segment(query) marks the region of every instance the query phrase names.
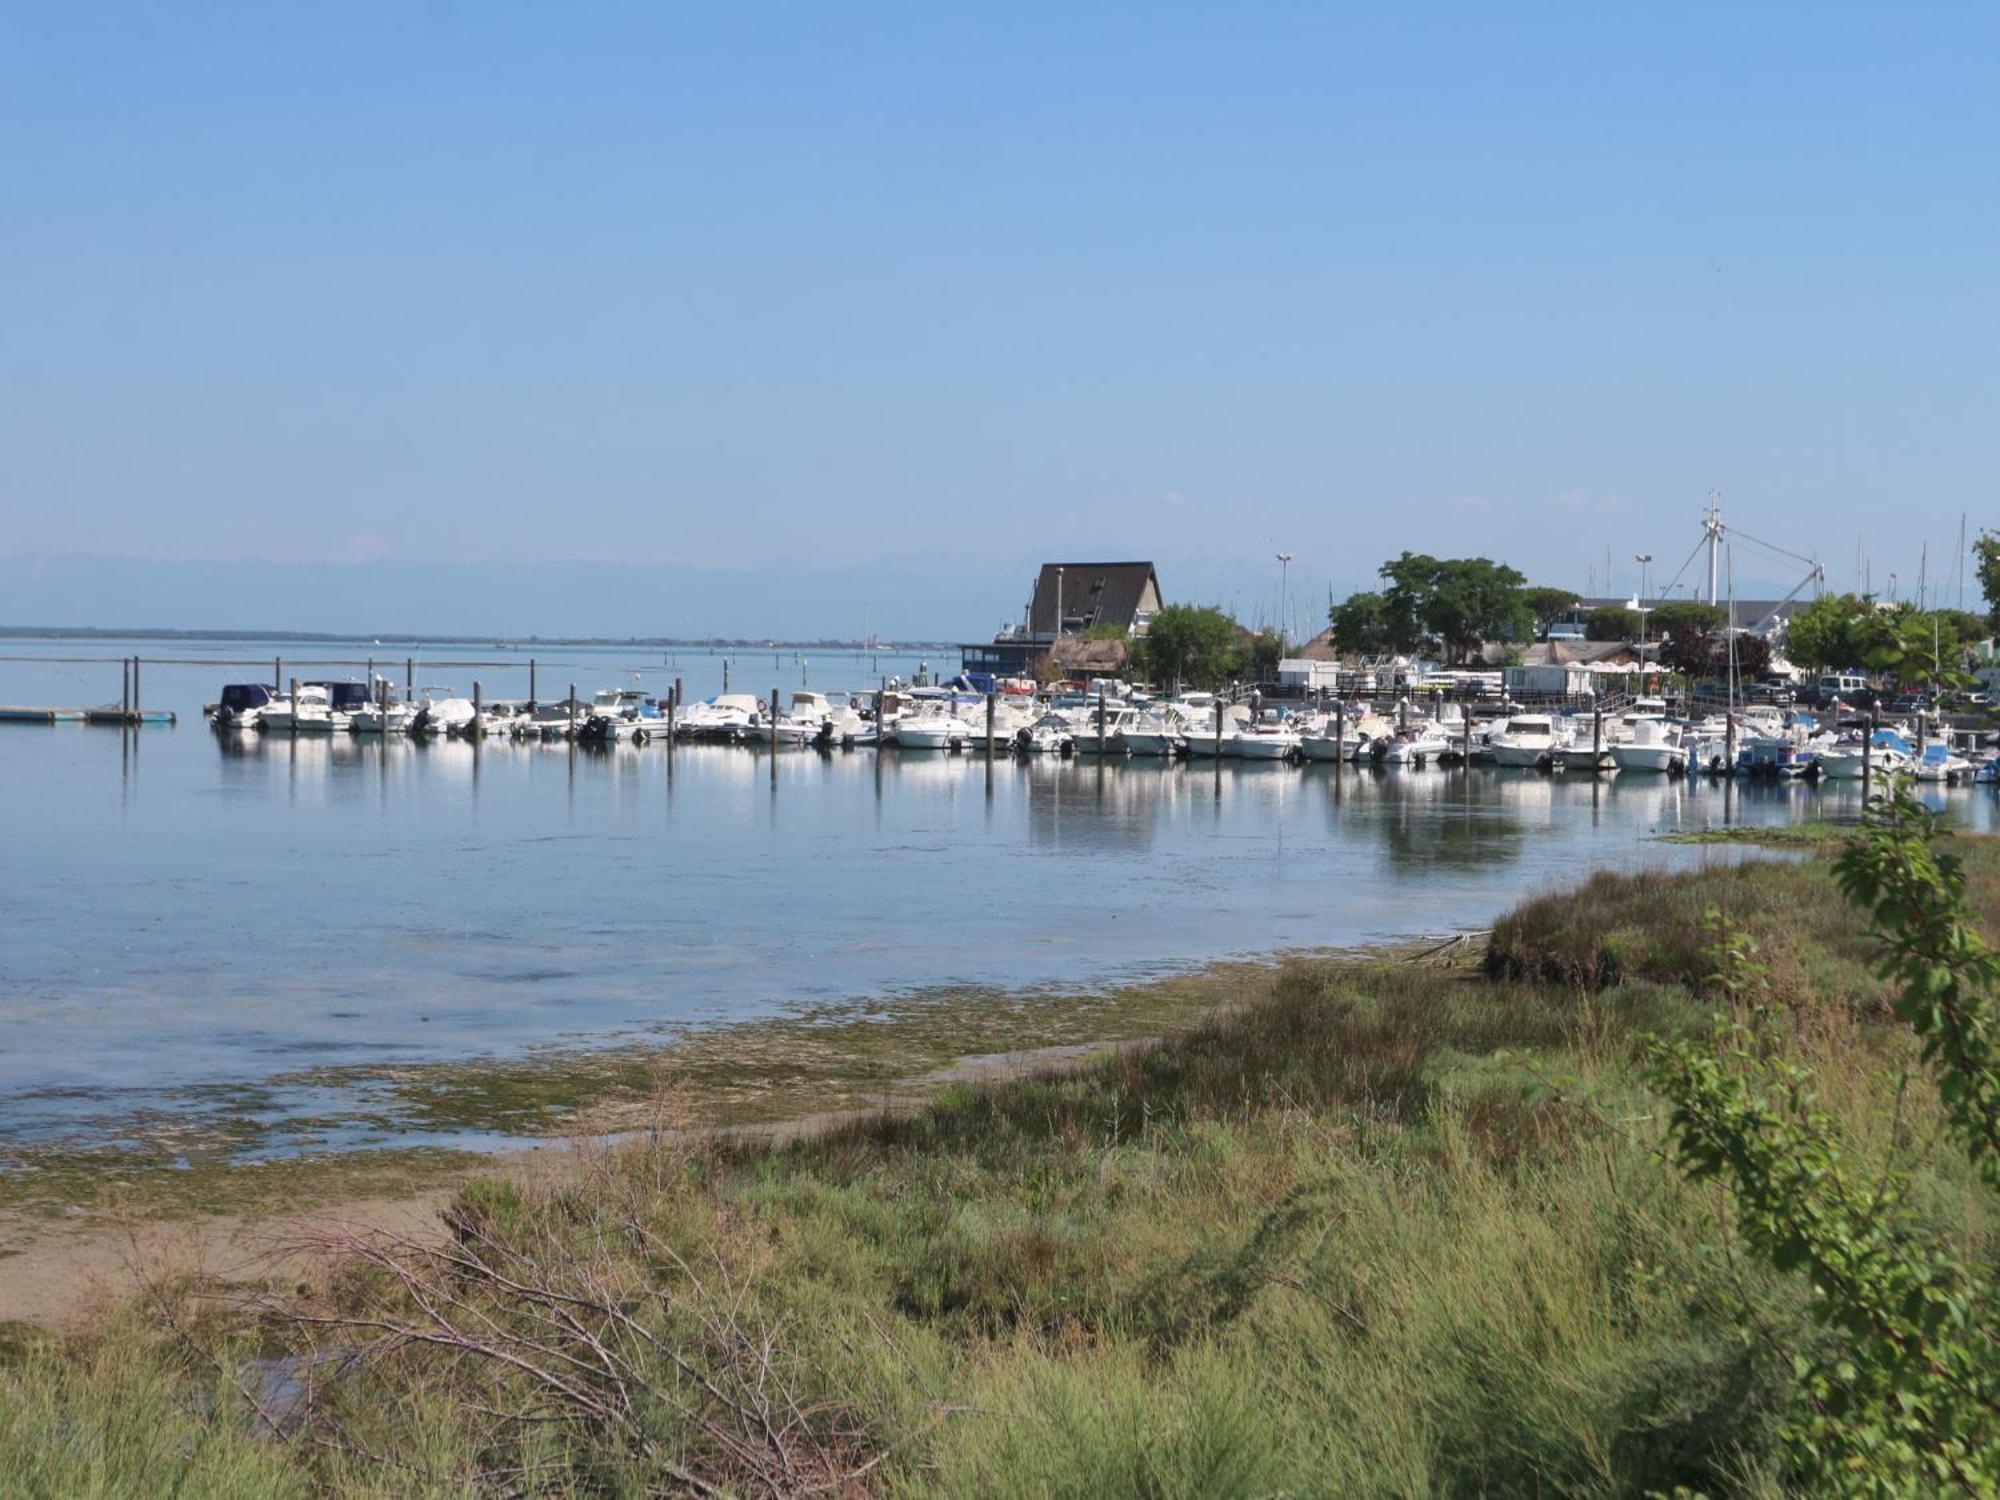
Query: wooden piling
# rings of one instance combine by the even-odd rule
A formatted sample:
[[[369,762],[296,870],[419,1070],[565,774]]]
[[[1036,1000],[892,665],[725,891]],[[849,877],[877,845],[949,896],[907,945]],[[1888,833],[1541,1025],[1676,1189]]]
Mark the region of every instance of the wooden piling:
[[[141,658],[135,654],[132,659],[131,682],[132,711],[135,717],[142,712],[143,699],[141,692]]]
[[[1336,765],[1344,762],[1346,755],[1345,737],[1346,711],[1344,699],[1336,698],[1335,717]]]
[[[282,657],[274,657],[274,667],[271,685],[273,693],[277,692],[285,680],[282,668]]]
[[[1104,691],[1100,688],[1097,705],[1097,750],[1100,758],[1108,754],[1108,744],[1106,738],[1107,716],[1106,698]]]
[[[130,678],[131,658],[121,658],[121,692],[120,711],[121,721],[129,720],[132,709],[133,697]]]
[[[989,768],[994,756],[994,741],[996,726],[996,694],[989,690],[985,696],[985,752]]]
[[[730,671],[731,665],[729,657],[724,657],[722,665],[723,670],[722,691],[726,695],[730,690]]]
[[[1873,741],[1876,729],[1876,715],[1871,711],[1866,724],[1863,757],[1863,797],[1865,806],[1870,794],[1870,784],[1872,777],[1872,753]]]
[[[414,702],[414,683],[413,658],[406,658],[406,671],[405,702]]]
[[[775,751],[779,744],[779,732],[778,728],[780,697],[779,689],[775,686],[771,689],[770,700],[769,729],[769,742],[771,749]]]
[[[537,694],[537,661],[531,657],[529,664],[529,684],[528,705],[531,712],[535,706]]]
[[[299,681],[295,676],[290,679],[290,733],[295,737],[297,733],[300,704],[300,694]]]
[[[1593,769],[1597,768],[1596,761],[1602,754],[1602,708],[1593,708]]]
[[[569,685],[567,704],[568,728],[568,737],[570,745],[574,747],[576,740],[576,714],[577,692],[576,684],[572,681]]]
[[[474,717],[468,728],[468,737],[475,740],[484,736],[485,729],[483,718],[483,687],[481,681],[475,680],[473,684],[473,699]]]
[[[1736,770],[1736,758],[1735,747],[1736,729],[1733,711],[1725,714],[1725,751],[1723,773],[1725,777],[1734,777]]]
[[[1472,746],[1472,727],[1471,704],[1465,701],[1462,705],[1462,756],[1465,765],[1470,766]]]

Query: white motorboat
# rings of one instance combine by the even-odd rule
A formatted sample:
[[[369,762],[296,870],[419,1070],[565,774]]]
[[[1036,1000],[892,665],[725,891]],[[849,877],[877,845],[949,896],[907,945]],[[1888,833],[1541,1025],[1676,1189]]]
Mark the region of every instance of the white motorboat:
[[[1914,746],[1895,729],[1879,729],[1874,732],[1872,746],[1865,747],[1859,735],[1843,738],[1837,745],[1821,753],[1818,759],[1819,776],[1830,780],[1861,780],[1865,777],[1909,772],[1915,759]]]
[[[1075,727],[1065,712],[1052,710],[1040,716],[1029,724],[1016,731],[1014,746],[1023,753],[1065,755],[1073,752],[1075,744]]]
[[[1490,734],[1489,743],[1495,764],[1502,767],[1535,768],[1553,765],[1562,743],[1555,720],[1547,714],[1516,714],[1509,718],[1504,728]]]
[[[255,728],[266,710],[273,704],[283,701],[275,689],[257,683],[225,685],[220,699],[211,714],[211,723],[217,730],[242,730]]]
[[[676,732],[686,738],[724,741],[736,739],[748,729],[759,714],[759,702],[755,695],[726,693],[689,706],[685,714],[676,712]]]
[[[1123,705],[1105,702],[1101,716],[1097,703],[1087,703],[1082,709],[1072,712],[1071,717],[1076,726],[1073,747],[1076,754],[1124,754],[1125,748],[1120,738],[1120,731],[1137,717],[1132,709]]]
[[[1364,757],[1376,738],[1394,731],[1387,720],[1371,713],[1357,711],[1341,715],[1324,715],[1311,725],[1301,730],[1301,753],[1306,760],[1318,762],[1342,762]]]
[[[1189,724],[1186,734],[1187,751],[1190,759],[1235,758],[1239,753],[1237,742],[1250,719],[1248,706],[1219,704]]]
[[[947,703],[926,701],[919,704],[915,710],[898,718],[893,729],[896,744],[901,748],[920,751],[964,749],[975,739],[972,726]]]
[[[418,707],[409,726],[409,732],[418,737],[461,733],[474,719],[474,707],[470,700],[458,696],[449,687],[432,687],[424,690],[422,703]]]
[[[1295,728],[1282,718],[1268,716],[1243,727],[1235,738],[1235,754],[1246,760],[1267,761],[1290,760],[1301,754],[1301,737]]]
[[[351,731],[357,735],[394,735],[407,733],[417,711],[412,705],[400,702],[392,702],[387,704],[375,703],[356,710],[351,717]]]
[[[1118,730],[1116,736],[1127,753],[1136,757],[1175,757],[1181,752],[1184,742],[1182,717],[1170,708],[1137,713]]]
[[[1420,721],[1374,741],[1368,751],[1370,758],[1384,765],[1421,767],[1433,762],[1450,748],[1450,741],[1441,728],[1433,721]]]
[[[1934,741],[1925,746],[1916,759],[1912,769],[1917,780],[1924,782],[1954,782],[1972,779],[1976,768],[1973,763],[1955,754],[1946,742]]]
[[[329,694],[324,684],[304,684],[299,687],[296,703],[290,695],[275,698],[263,709],[256,722],[256,727],[270,732],[289,733],[331,733],[333,726]]]
[[[1617,769],[1612,747],[1617,741],[1617,726],[1598,718],[1587,722],[1580,719],[1572,723],[1567,737],[1555,751],[1553,764],[1565,770],[1592,773]]]
[[[1620,771],[1671,773],[1688,769],[1689,751],[1682,728],[1660,718],[1647,716],[1634,719],[1629,736],[1614,743],[1610,749],[1612,763]]]

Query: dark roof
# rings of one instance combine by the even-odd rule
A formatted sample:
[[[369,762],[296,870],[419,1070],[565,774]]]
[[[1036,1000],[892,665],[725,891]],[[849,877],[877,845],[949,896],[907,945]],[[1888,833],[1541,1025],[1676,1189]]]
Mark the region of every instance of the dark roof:
[[[1148,561],[1130,562],[1044,563],[1037,578],[1029,619],[1029,634],[1046,637],[1058,634],[1057,599],[1060,588],[1062,614],[1069,619],[1083,618],[1083,630],[1109,624],[1130,631],[1149,582],[1157,596],[1158,586],[1154,565]]]

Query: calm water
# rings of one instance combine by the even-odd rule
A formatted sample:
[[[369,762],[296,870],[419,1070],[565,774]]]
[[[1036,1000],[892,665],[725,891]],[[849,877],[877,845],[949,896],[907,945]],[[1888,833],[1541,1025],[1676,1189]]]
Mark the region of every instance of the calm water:
[[[572,753],[566,746],[217,738],[198,717],[223,680],[265,673],[147,663],[145,700],[182,711],[177,729],[0,726],[7,827],[0,849],[0,1142],[115,1140],[158,1112],[193,1110],[218,1089],[252,1085],[266,1125],[343,1106],[324,1086],[289,1081],[304,1068],[503,1056],[554,1045],[600,1045],[832,1001],[958,985],[1097,984],[1234,955],[1377,940],[1480,924],[1523,896],[1599,866],[1693,862],[1703,851],[1653,842],[1661,831],[1854,812],[1856,790],[1758,786],[1731,793],[1654,778],[1559,778],[1489,769],[1409,772],[1047,761],[987,767],[982,758],[659,746]],[[44,660],[0,663],[0,702],[96,703],[117,696],[118,666],[48,658],[117,655],[118,644],[0,647]],[[691,694],[719,687],[721,658],[549,650],[539,671],[543,693],[684,676]],[[858,686],[917,664],[901,657],[796,659],[735,653],[735,686]],[[1967,827],[1992,827],[1995,804],[1983,788],[1937,795]],[[491,696],[525,694],[525,667],[480,670]],[[172,655],[271,656],[234,646],[174,646]],[[469,685],[474,673],[419,668],[418,679]]]

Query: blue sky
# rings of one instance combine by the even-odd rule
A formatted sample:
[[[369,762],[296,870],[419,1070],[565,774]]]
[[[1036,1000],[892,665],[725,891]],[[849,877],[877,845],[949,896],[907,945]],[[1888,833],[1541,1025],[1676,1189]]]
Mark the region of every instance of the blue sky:
[[[1994,525],[2000,8],[1964,5],[776,6],[13,4],[0,44],[0,555],[106,554],[165,563],[462,563],[645,562],[739,574],[741,615],[700,623],[754,630],[759,599],[913,634],[982,630],[1019,608],[1035,557],[1157,556],[1169,591],[1271,612],[1276,550],[1292,552],[1295,595],[1347,589],[1400,549],[1499,554],[1539,579],[1585,586],[1609,549],[1623,590],[1639,550],[1678,566],[1712,486],[1745,530],[1823,557],[1843,588],[1863,547],[1876,584],[1949,570],[1961,514]],[[959,619],[900,619],[911,573],[946,573]],[[212,590],[123,623],[226,624]],[[390,604],[362,567],[349,582],[357,627],[381,623]],[[645,601],[606,598],[606,631],[647,628]],[[1738,573],[1790,586],[1790,569],[1743,560]],[[119,601],[82,593],[69,604],[99,619]]]

